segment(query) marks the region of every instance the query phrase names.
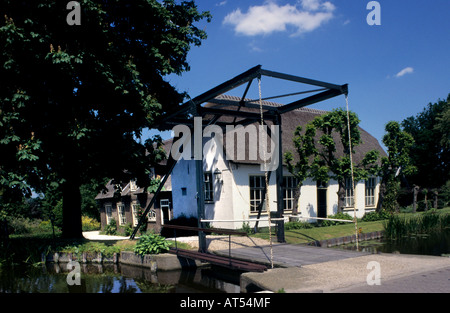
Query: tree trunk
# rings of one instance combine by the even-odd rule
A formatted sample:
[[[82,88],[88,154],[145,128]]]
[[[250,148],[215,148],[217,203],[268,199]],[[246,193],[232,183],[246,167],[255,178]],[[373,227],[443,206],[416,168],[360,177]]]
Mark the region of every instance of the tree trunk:
[[[338,204],[337,213],[342,213],[345,203],[345,191],[344,182],[339,182],[338,184],[339,188],[337,193],[338,199]]]
[[[415,185],[414,184],[413,191],[413,213],[416,213],[417,207],[417,196],[419,191],[419,187]]]
[[[378,202],[377,203],[376,212],[381,212],[383,208],[383,202],[385,195],[386,191],[386,187],[384,182],[381,182],[379,190]]]
[[[298,215],[298,208],[299,198],[301,194],[301,190],[302,184],[299,184],[294,190],[293,206],[292,215]]]
[[[64,156],[63,173],[64,181],[62,189],[63,197],[63,219],[62,236],[65,238],[83,238],[82,232],[81,211],[81,199],[80,186],[81,186],[78,168],[77,164],[78,164],[77,160],[74,155],[74,150],[66,150]]]
[[[437,211],[438,207],[438,190],[434,190],[433,192],[434,198],[434,209],[436,209]]]

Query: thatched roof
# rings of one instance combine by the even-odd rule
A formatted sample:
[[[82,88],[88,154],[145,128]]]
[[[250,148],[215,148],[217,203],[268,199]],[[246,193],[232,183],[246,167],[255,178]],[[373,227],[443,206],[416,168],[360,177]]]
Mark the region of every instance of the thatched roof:
[[[293,138],[296,128],[300,125],[305,130],[304,126],[318,116],[328,113],[327,111],[309,108],[304,107],[282,114],[281,126],[282,136],[282,154],[289,151],[292,152],[294,157],[296,156],[295,148],[293,142]],[[353,156],[354,165],[360,163],[366,153],[372,150],[378,150],[381,156],[386,156],[385,152],[382,148],[377,139],[360,127],[359,128],[362,143],[354,148],[355,152]],[[230,110],[238,110],[248,112],[260,112],[257,108],[239,107],[238,104],[240,99],[236,97],[225,95],[221,95],[214,100],[214,103],[210,103],[205,106]],[[233,161],[236,163],[253,164],[261,164],[262,160],[248,160],[248,151],[250,144],[255,145],[256,143],[250,143],[246,137],[246,159]],[[236,118],[229,116],[222,116],[216,121],[231,124],[238,124],[246,118]],[[337,133],[334,135],[336,144],[336,152],[338,156],[342,156],[344,152]],[[266,101],[262,101],[263,106],[267,107],[274,106],[281,106],[281,104]],[[318,132],[316,136],[316,143],[321,134]],[[260,120],[252,125],[256,126],[260,125]],[[266,121],[267,125],[273,125],[272,121]],[[224,146],[226,146],[226,135],[224,135]],[[229,104],[233,101],[237,102],[234,106]],[[235,140],[235,156],[237,149]],[[253,102],[253,104],[258,105],[258,102]]]

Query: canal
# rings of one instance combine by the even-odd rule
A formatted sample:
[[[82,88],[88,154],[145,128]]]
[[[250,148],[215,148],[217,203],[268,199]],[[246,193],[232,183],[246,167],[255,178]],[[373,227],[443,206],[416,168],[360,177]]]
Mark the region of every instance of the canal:
[[[410,254],[422,255],[443,256],[450,256],[450,230],[445,230],[445,231],[428,234],[410,236],[397,239],[385,239],[371,240],[360,242],[357,248],[355,243],[333,247],[339,249],[346,249],[354,251],[359,251],[373,253],[387,253]]]
[[[239,280],[240,273],[213,267],[204,267],[190,270],[162,271],[155,273],[146,268],[120,264],[116,265],[86,264],[81,264],[81,285],[68,285],[67,279],[69,272],[65,264],[49,263],[32,266],[30,265],[13,266],[9,268],[0,268],[0,293],[236,293],[240,293]]]

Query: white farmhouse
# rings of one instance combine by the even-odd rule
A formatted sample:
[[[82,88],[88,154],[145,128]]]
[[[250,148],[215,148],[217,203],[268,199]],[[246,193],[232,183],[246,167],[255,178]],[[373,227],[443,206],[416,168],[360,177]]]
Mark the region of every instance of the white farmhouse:
[[[258,216],[258,207],[264,197],[265,175],[261,169],[262,159],[260,154],[255,158],[252,149],[256,147],[257,143],[251,133],[252,128],[244,128],[245,134],[241,133],[232,143],[227,146],[227,133],[223,134],[223,147],[214,139],[204,136],[203,141],[203,183],[205,203],[205,219],[216,221],[211,223],[211,227],[237,229],[242,228],[243,220],[250,220],[249,225],[253,227]],[[182,215],[197,217],[196,169],[194,160],[179,159],[171,174],[173,217]],[[338,196],[337,198],[338,185],[336,181],[330,180],[327,185],[307,178],[301,189],[301,193],[298,203],[298,213],[302,218],[313,217],[326,217],[337,213]],[[367,212],[374,211],[377,203],[380,179],[376,177],[372,177],[367,180],[355,182],[354,196],[352,195],[351,180],[347,183],[344,211],[353,216],[355,209],[357,217],[361,217]],[[295,130],[298,125],[305,125],[319,115],[326,113],[326,111],[307,108],[301,108],[282,115],[281,127],[282,137],[282,153],[290,151],[295,155],[292,139]],[[283,164],[283,183],[282,187],[284,216],[289,216],[292,212],[294,200],[294,190],[297,184],[294,178]],[[374,149],[378,150],[382,156],[386,155],[377,140],[364,130],[360,128],[362,143],[355,148],[356,152],[353,157],[354,164],[358,164],[367,152]],[[269,181],[269,205],[272,212],[277,212],[276,175],[272,174]],[[216,99],[214,106],[222,99],[229,101],[238,100],[230,96],[223,95]],[[223,122],[233,124],[239,124],[239,120],[233,120],[229,117],[223,117]],[[267,212],[264,207],[259,218],[267,220]],[[169,151],[174,140],[167,140],[165,149]],[[276,103],[264,101],[264,106],[277,106]],[[245,157],[238,158],[236,155],[241,152],[245,152]],[[259,226],[267,226],[267,221],[260,221]],[[227,105],[220,105],[221,108]]]

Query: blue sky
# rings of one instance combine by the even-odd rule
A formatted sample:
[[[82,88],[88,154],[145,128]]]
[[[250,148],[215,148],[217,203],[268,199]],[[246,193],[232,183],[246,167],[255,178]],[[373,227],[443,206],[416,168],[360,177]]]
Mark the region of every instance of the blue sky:
[[[368,26],[366,18],[373,10],[367,10],[368,0],[196,0],[200,11],[210,11],[213,17],[211,23],[201,22],[198,26],[206,30],[208,37],[200,47],[193,47],[187,58],[192,70],[180,76],[171,76],[166,78],[181,91],[187,91],[192,98],[233,77],[259,64],[266,69],[337,84],[349,84],[349,109],[356,112],[361,121],[360,126],[376,137],[381,143],[385,124],[392,120],[401,121],[405,118],[420,113],[428,103],[446,98],[450,91],[450,6],[450,0],[379,0],[381,25]],[[262,84],[263,97],[282,94],[293,90],[291,85],[278,85],[263,77]],[[329,110],[346,105],[344,95],[309,107]]]

